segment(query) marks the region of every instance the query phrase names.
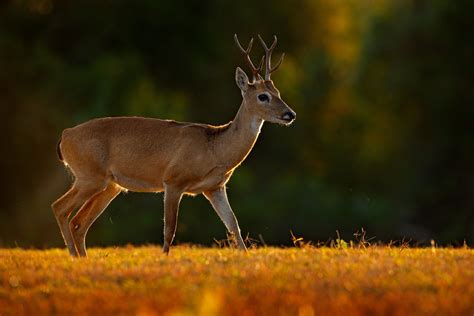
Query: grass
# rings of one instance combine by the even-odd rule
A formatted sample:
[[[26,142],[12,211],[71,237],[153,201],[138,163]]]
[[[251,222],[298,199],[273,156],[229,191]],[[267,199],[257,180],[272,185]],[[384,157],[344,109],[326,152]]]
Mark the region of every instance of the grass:
[[[474,249],[369,247],[364,249],[345,247],[260,248],[250,250],[248,254],[227,248],[201,248],[181,246],[172,248],[169,256],[163,255],[157,246],[131,247],[90,249],[88,259],[71,259],[64,249],[38,250],[0,249],[0,315],[91,314],[112,315],[273,315],[277,314],[292,315],[433,315],[474,315]]]

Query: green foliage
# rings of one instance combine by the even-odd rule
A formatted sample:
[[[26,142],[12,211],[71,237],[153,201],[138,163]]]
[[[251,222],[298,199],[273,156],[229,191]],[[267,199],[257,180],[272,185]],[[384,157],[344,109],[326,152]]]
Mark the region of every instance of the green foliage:
[[[273,33],[279,36],[278,50],[286,52],[285,62],[273,78],[283,97],[296,110],[298,119],[290,129],[266,124],[253,152],[229,183],[229,197],[245,234],[255,237],[261,234],[269,244],[288,244],[291,229],[308,240],[325,240],[337,230],[346,236],[362,226],[379,239],[388,241],[405,237],[424,243],[434,238],[442,243],[471,243],[474,232],[473,118],[474,44],[468,37],[474,23],[472,2],[420,1],[301,1],[296,5],[287,1],[189,1],[182,3],[159,1],[71,1],[30,0],[9,2],[0,6],[0,114],[3,119],[0,166],[3,182],[0,198],[0,244],[61,245],[60,235],[48,205],[66,190],[71,179],[55,159],[55,146],[61,130],[94,117],[125,115],[137,115],[220,124],[232,119],[241,101],[233,79],[234,67],[244,65],[231,37],[236,32],[244,42],[258,33],[269,39]],[[132,194],[116,199],[91,231],[91,244],[161,242],[162,196]],[[178,241],[208,243],[225,236],[224,228],[204,198],[183,200],[177,237]],[[252,52],[255,60],[262,52],[257,44]]]

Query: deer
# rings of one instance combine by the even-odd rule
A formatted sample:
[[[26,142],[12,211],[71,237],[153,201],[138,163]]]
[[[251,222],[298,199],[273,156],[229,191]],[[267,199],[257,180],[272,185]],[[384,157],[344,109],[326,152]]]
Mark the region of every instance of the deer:
[[[234,40],[252,73],[252,82],[240,67],[235,68],[235,82],[242,95],[242,103],[233,120],[226,124],[218,126],[134,116],[96,118],[63,131],[57,146],[58,159],[73,173],[74,180],[71,188],[51,205],[52,210],[69,253],[74,257],[87,257],[86,244],[86,235],[90,227],[116,196],[123,191],[144,192],[164,192],[164,230],[163,253],[168,254],[176,232],[179,206],[183,195],[204,195],[220,218],[239,249],[247,251],[238,222],[228,200],[226,186],[234,171],[246,158],[254,146],[265,121],[288,126],[295,120],[296,114],[282,99],[271,78],[271,74],[282,64],[284,52],[273,67],[270,59],[277,42],[276,35],[269,47],[259,34],[258,37],[265,52],[258,65],[254,64],[250,57],[253,41],[244,49],[235,33]],[[259,74],[265,61],[264,78]],[[75,215],[69,219],[76,209]]]

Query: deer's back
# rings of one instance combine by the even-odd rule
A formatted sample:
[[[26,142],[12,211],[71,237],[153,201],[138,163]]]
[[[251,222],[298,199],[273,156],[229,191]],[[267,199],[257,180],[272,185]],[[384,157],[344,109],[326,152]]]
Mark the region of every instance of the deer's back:
[[[133,117],[114,117],[95,119],[63,131],[61,143],[61,152],[66,162],[77,177],[110,176],[114,178],[124,186],[137,191],[146,191],[149,186],[151,191],[159,190],[167,174],[174,179],[190,182],[194,178],[199,179],[209,172],[209,168],[212,164],[212,153],[209,153],[209,142],[216,132],[216,127],[200,124],[179,122],[149,118]]]

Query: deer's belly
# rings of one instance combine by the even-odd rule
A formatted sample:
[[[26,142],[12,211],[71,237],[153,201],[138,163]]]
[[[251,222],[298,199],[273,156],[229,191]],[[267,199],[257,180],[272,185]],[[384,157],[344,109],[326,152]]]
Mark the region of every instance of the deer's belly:
[[[207,191],[211,191],[218,188],[223,186],[229,179],[233,171],[228,171],[223,168],[215,168],[209,172],[206,176],[197,180],[190,182],[188,186],[186,187],[185,192],[191,194],[198,194]]]
[[[117,172],[112,172],[113,181],[122,187],[130,191],[139,192],[161,192],[164,190],[162,181],[160,179],[144,177],[138,177]]]

